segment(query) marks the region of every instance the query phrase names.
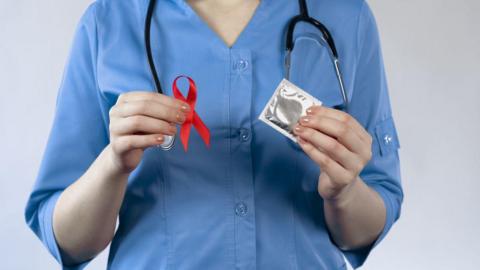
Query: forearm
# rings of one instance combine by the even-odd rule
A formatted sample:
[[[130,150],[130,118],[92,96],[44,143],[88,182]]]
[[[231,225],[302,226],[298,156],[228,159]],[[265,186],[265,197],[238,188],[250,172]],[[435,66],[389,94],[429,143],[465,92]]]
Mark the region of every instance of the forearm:
[[[385,224],[386,218],[386,209],[382,199],[379,194],[368,186],[358,177],[337,199],[324,201],[324,209],[326,222],[333,239],[340,248],[346,250],[356,249],[367,246],[374,242],[381,232]]]
[[[66,264],[73,264],[81,262],[91,258],[103,250],[110,242],[114,235],[117,217],[124,197],[128,176],[128,174],[118,172],[112,164],[109,157],[111,149],[107,146],[89,168],[84,175],[63,191],[58,200],[55,207],[53,217],[53,227],[56,239],[63,253]]]

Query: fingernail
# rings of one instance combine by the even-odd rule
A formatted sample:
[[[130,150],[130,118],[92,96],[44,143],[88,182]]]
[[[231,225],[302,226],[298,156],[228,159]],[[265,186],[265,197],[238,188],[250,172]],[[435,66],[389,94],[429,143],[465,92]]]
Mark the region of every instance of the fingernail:
[[[164,139],[164,137],[162,136],[160,136],[156,138],[156,140],[162,142]]]
[[[184,104],[181,106],[181,110],[184,112],[188,112],[189,110],[189,106]]]
[[[308,116],[303,116],[305,117],[301,117],[300,120],[302,123],[309,123],[311,120],[312,119]]]
[[[306,110],[307,114],[312,114],[313,112],[314,111],[310,108]]]
[[[176,117],[177,121],[180,121],[178,122],[182,123],[184,122],[186,118],[184,114],[182,113],[177,113]]]
[[[303,130],[303,129],[300,125],[296,125],[294,129],[295,132],[302,132]]]

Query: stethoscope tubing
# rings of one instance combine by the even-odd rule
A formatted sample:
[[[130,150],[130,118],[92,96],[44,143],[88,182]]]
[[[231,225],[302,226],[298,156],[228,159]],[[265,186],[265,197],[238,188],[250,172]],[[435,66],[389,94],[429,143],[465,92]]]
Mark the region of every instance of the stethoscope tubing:
[[[150,0],[147,11],[145,22],[144,34],[145,42],[145,47],[147,55],[147,59],[149,64],[150,69],[154,82],[156,90],[159,94],[163,94],[162,88],[154,61],[151,46],[151,25],[153,14],[154,8],[155,10],[156,0]],[[175,140],[175,136],[164,135],[164,143],[158,146],[162,149],[166,151],[171,149],[173,147]]]
[[[294,48],[293,36],[296,25],[300,22],[305,22],[317,28],[322,34],[322,36],[329,48],[330,54],[335,71],[342,97],[343,103],[338,109],[348,112],[349,102],[348,96],[346,92],[343,76],[341,72],[339,57],[338,52],[333,37],[327,28],[319,21],[309,16],[308,8],[306,0],[299,0],[300,15],[295,16],[289,21],[285,44],[285,57],[284,66],[286,79],[288,80],[290,76],[291,60],[291,54]],[[145,46],[148,62],[157,93],[163,94],[162,88],[154,61],[151,45],[151,25],[153,14],[156,4],[156,0],[150,0],[149,3],[146,16],[144,32]],[[168,150],[172,148],[175,140],[175,136],[166,136],[165,142],[160,147],[164,150]]]

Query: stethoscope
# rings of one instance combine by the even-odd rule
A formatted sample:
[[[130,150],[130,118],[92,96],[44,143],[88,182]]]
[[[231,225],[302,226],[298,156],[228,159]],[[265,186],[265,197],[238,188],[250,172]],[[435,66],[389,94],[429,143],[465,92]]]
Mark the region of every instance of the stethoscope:
[[[305,22],[315,27],[322,33],[321,42],[329,48],[330,55],[339,85],[340,92],[344,103],[334,108],[349,112],[348,111],[349,100],[344,85],[343,77],[340,69],[339,58],[337,50],[332,36],[326,27],[319,21],[309,16],[308,8],[305,0],[299,0],[300,14],[293,17],[289,22],[287,31],[285,48],[286,48],[284,65],[285,73],[285,77],[288,81],[290,77],[291,59],[291,55],[294,48],[293,33],[298,22]],[[153,12],[156,4],[156,0],[150,0],[146,16],[145,23],[144,34],[146,51],[149,65],[156,89],[158,93],[163,94],[161,85],[153,58],[151,47],[150,35]],[[175,136],[165,136],[165,142],[159,146],[164,150],[168,150],[172,148],[175,140]]]

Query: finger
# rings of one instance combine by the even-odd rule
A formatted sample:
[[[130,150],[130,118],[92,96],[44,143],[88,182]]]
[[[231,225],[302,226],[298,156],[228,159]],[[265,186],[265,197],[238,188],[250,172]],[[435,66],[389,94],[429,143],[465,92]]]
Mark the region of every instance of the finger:
[[[348,126],[342,122],[332,118],[315,115],[311,115],[300,118],[300,124],[303,126],[313,128],[332,137],[336,139],[351,151],[360,155],[367,157],[369,148],[365,142],[361,140],[357,134]]]
[[[348,185],[354,176],[349,171],[345,170],[342,166],[332,159],[327,155],[318,150],[314,145],[307,141],[306,141],[299,137],[298,140],[300,146],[305,153],[315,162],[320,166],[320,169],[328,175],[329,175],[332,181],[340,185]]]
[[[180,124],[184,122],[187,116],[187,114],[180,109],[174,108],[155,102],[151,100],[136,100],[114,106],[109,114],[112,116],[120,117],[124,118],[137,115],[142,115],[163,120]]]
[[[165,140],[164,135],[160,134],[150,134],[146,135],[133,135],[123,136],[119,137],[114,141],[113,146],[118,153],[123,153],[131,150],[138,149],[145,149],[145,148],[162,144]]]
[[[126,135],[142,133],[147,134],[160,134],[173,135],[177,132],[176,126],[165,121],[154,118],[141,115],[136,115],[125,118],[120,118],[115,121],[112,121],[110,125],[110,132],[116,135]]]
[[[338,162],[341,166],[348,170],[352,171],[357,174],[362,170],[364,166],[363,162],[360,157],[356,154],[352,152],[343,145],[333,138],[315,130],[311,128],[303,127],[301,125],[297,125],[294,130],[295,134],[306,141],[307,141],[319,149],[319,151],[327,155],[331,158]]]
[[[150,100],[170,107],[180,109],[186,112],[190,109],[190,106],[185,102],[166,95],[161,94],[152,92],[142,91],[129,91],[131,92],[122,93],[119,97],[116,103],[123,103],[135,101],[146,100]]]
[[[363,141],[367,142],[371,142],[372,139],[371,136],[365,129],[354,117],[349,114],[342,111],[330,108],[323,106],[313,106],[306,110],[308,115],[317,114],[317,115],[324,116],[338,120],[351,127]]]

